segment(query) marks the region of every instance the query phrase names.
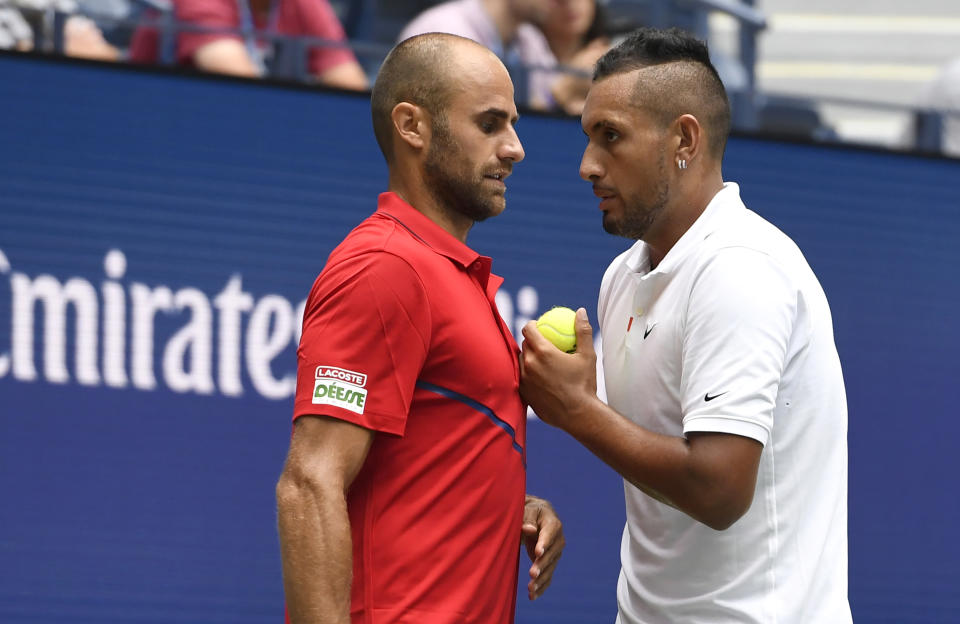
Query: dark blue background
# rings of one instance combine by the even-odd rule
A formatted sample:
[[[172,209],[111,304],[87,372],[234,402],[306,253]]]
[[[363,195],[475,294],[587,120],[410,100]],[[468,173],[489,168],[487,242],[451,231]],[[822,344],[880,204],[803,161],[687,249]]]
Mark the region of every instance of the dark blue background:
[[[237,273],[254,298],[277,293],[296,303],[303,298],[333,245],[373,208],[386,182],[385,168],[373,140],[366,97],[225,80],[207,80],[2,54],[0,65],[0,248],[15,272],[84,278],[99,289],[107,250],[123,249],[128,267],[122,282],[200,288],[211,298]],[[176,394],[161,384],[152,392],[43,382],[40,351],[34,356],[42,380],[24,383],[7,374],[0,385],[0,622],[266,622],[283,617],[273,491],[287,445],[292,401],[262,399],[244,376],[244,396]],[[728,145],[724,177],[740,183],[746,204],[791,234],[805,252],[829,296],[850,399],[850,597],[857,622],[957,622],[960,568],[957,436],[957,270],[960,265],[960,162],[736,137]],[[528,156],[511,179],[507,213],[473,229],[469,244],[492,257],[511,297],[524,285],[537,289],[540,311],[557,303],[594,309],[599,280],[608,261],[629,243],[603,234],[591,189],[576,176],[584,141],[576,121],[525,114],[518,127]],[[521,591],[518,622],[569,623],[613,622],[623,508],[621,480],[565,435],[534,420],[529,427],[529,491],[551,499],[565,520],[569,546],[547,596],[530,605]],[[12,332],[9,273],[0,271],[0,355],[9,352]],[[295,366],[292,346],[273,362],[277,376]],[[158,345],[184,321],[158,322]]]

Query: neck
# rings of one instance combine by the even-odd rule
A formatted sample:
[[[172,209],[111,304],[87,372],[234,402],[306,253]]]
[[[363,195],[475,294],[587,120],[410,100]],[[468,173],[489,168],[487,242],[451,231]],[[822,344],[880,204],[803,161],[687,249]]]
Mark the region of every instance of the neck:
[[[661,220],[647,232],[643,240],[648,244],[651,270],[655,268],[703,213],[709,203],[723,187],[722,175],[718,168],[696,178],[693,170],[689,170],[689,174],[683,173],[681,178],[673,180],[679,188],[675,197],[664,210]]]
[[[521,22],[517,18],[510,10],[509,6],[505,0],[481,0],[484,8],[493,22],[503,43],[506,44],[513,40]]]
[[[388,190],[395,193],[402,199],[460,241],[466,243],[467,236],[474,222],[456,211],[440,203],[424,184],[422,180],[415,178],[405,177],[391,170],[388,186]]]

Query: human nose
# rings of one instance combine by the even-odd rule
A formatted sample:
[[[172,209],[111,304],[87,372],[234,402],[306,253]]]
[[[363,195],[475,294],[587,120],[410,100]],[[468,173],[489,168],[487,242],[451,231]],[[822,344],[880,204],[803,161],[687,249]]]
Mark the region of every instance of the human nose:
[[[593,180],[602,176],[602,168],[598,160],[593,153],[590,144],[585,149],[582,157],[579,169],[579,174],[581,178],[587,181]]]
[[[508,132],[508,136],[501,146],[500,155],[500,160],[510,160],[515,163],[523,160],[526,155],[515,129],[511,127]]]

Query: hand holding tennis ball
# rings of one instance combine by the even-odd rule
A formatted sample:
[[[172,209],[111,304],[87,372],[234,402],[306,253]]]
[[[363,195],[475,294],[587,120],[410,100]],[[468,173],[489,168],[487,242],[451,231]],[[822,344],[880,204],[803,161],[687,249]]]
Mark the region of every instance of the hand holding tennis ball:
[[[576,351],[576,335],[575,326],[576,312],[568,307],[558,306],[549,310],[539,317],[536,324],[539,332],[561,351],[572,353]]]

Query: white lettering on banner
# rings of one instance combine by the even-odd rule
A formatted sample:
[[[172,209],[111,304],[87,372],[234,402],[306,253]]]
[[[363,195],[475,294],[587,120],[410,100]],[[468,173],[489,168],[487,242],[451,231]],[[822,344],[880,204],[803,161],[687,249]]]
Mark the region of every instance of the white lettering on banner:
[[[276,293],[257,297],[243,290],[242,275],[230,275],[221,292],[211,295],[189,285],[176,291],[167,285],[125,281],[128,273],[127,258],[121,249],[109,249],[103,260],[104,276],[99,291],[93,283],[80,277],[31,276],[13,269],[17,266],[0,249],[0,276],[10,279],[10,305],[9,350],[0,340],[0,378],[8,377],[21,382],[44,381],[61,384],[71,383],[150,391],[162,386],[176,393],[216,394],[238,398],[244,394],[244,371],[255,392],[267,399],[284,400],[295,394],[296,380],[293,359],[287,369],[277,369],[277,357],[299,343],[306,300],[294,303]],[[365,374],[329,367],[317,367],[313,401],[331,401],[362,414],[367,394]],[[499,291],[495,301],[505,321],[519,339],[522,326],[537,313],[537,290],[526,286],[517,291],[516,307],[508,292]],[[173,332],[157,333],[157,324],[167,328],[172,321],[180,324]],[[154,370],[159,353],[160,380]],[[0,290],[0,307],[7,304]],[[68,347],[72,348],[73,357],[68,359]],[[34,353],[37,344],[42,354]]]
[[[10,357],[8,353],[0,353],[0,378],[6,376],[10,369]],[[9,263],[4,253],[0,249],[0,274],[4,274],[9,273],[10,269]]]
[[[135,283],[130,286],[132,305],[132,345],[131,349],[133,385],[142,390],[152,390],[157,386],[153,371],[154,349],[154,319],[158,311],[170,312],[172,305],[173,294],[169,288],[162,285],[153,289],[143,284]]]
[[[178,392],[194,391],[200,394],[210,394],[215,390],[212,375],[212,315],[209,301],[201,291],[193,288],[184,288],[176,293],[173,300],[174,306],[180,310],[189,308],[191,312],[190,321],[170,338],[164,350],[163,361],[164,376],[169,387]],[[187,364],[189,351],[189,366]]]
[[[218,369],[221,392],[229,396],[242,396],[240,352],[242,313],[251,310],[253,306],[253,296],[242,291],[242,277],[234,274],[225,287],[214,299],[214,305],[218,309],[220,321],[218,339],[218,347],[220,360]]]
[[[104,305],[104,343],[103,370],[105,383],[112,387],[122,388],[127,386],[128,380],[125,368],[126,333],[125,294],[121,283],[108,280],[103,283],[102,290]],[[118,250],[112,250],[107,253],[104,262],[105,274],[113,280],[119,280],[124,276],[126,269],[126,257]]]
[[[538,309],[538,295],[536,289],[531,286],[524,286],[517,291],[516,304],[516,317],[514,313],[515,309],[509,293],[501,289],[496,294],[495,300],[498,310],[506,325],[512,332],[518,342],[522,341],[522,329],[528,322],[536,317]]]
[[[277,295],[266,295],[258,302],[252,312],[246,335],[246,355],[250,377],[255,387],[261,395],[273,399],[282,399],[294,394],[296,385],[296,375],[291,373],[278,380],[274,377],[271,370],[271,362],[291,341],[293,334],[293,306],[284,298]],[[271,333],[271,318],[273,329]]]
[[[72,305],[75,311],[76,375],[79,382],[85,385],[96,385],[99,381],[97,366],[97,302],[96,291],[90,283],[79,278],[73,278],[62,284],[53,276],[41,275],[32,280],[24,274],[13,272],[11,276],[12,303],[12,352],[14,378],[29,381],[36,379],[37,373],[34,364],[34,307],[40,301],[45,309],[44,376],[46,380],[55,383],[65,383],[70,380],[66,365],[67,319],[67,306]]]

